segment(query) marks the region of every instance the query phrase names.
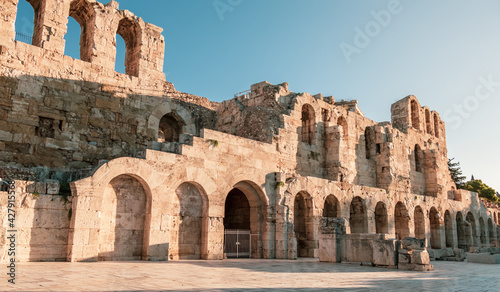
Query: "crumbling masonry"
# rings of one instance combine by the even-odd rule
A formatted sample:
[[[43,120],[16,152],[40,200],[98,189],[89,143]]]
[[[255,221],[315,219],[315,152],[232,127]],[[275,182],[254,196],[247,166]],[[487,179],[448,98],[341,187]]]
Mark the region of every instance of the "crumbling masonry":
[[[252,85],[249,91],[221,103],[177,91],[163,74],[164,42],[161,29],[120,8],[115,0],[105,5],[93,0],[28,0],[35,12],[34,32],[31,44],[16,41],[15,22],[19,0],[2,0],[0,8],[0,176],[5,180],[14,179],[17,187],[18,261],[62,261],[217,259],[235,255],[230,237],[238,230],[241,235],[238,257],[293,259],[300,257],[317,257],[329,261],[368,262],[389,267],[394,265],[395,244],[409,236],[421,239],[433,257],[455,257],[461,250],[498,244],[500,212],[494,205],[486,207],[475,193],[456,189],[448,170],[445,126],[438,113],[420,105],[414,96],[405,97],[391,106],[392,122],[377,123],[364,116],[356,101],[337,101],[332,97],[290,92],[287,83],[273,85],[267,82]],[[68,17],[73,17],[81,25],[80,60],[64,55]],[[4,191],[0,195],[0,258],[6,261],[7,196]],[[117,34],[126,42],[126,75],[114,72]],[[377,245],[389,243],[389,256],[377,255]],[[417,245],[419,253],[425,255],[424,247],[410,241],[407,246]],[[411,249],[403,255],[410,264]]]

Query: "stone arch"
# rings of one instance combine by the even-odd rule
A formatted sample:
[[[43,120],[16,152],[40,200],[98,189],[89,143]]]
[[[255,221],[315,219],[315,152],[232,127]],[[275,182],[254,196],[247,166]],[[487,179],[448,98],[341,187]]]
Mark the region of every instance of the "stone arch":
[[[315,235],[313,213],[314,208],[313,203],[312,197],[305,191],[301,191],[295,196],[294,203],[294,230],[297,241],[297,257],[314,257],[314,252],[317,247],[317,240],[315,240]]]
[[[251,249],[250,253],[252,258],[262,258],[263,225],[265,221],[264,215],[265,217],[264,209],[267,205],[265,200],[262,200],[262,193],[257,185],[250,181],[238,181],[227,194],[224,201],[224,229],[229,230],[233,229],[248,230],[251,232]]]
[[[122,37],[125,43],[126,48],[125,57],[125,73],[131,76],[138,77],[140,70],[139,66],[140,64],[142,32],[140,25],[135,21],[126,17],[125,17],[120,20],[118,24],[118,28],[116,34]]]
[[[480,231],[479,237],[481,246],[485,246],[487,244],[486,229],[485,223],[483,218],[481,217],[479,217],[479,233]]]
[[[374,130],[370,127],[366,127],[365,130],[365,148],[366,158],[369,159],[375,157],[377,153],[376,152],[376,145],[375,134]]]
[[[351,230],[351,233],[368,233],[367,214],[364,200],[360,197],[356,195],[351,202],[350,207],[350,215],[349,222]]]
[[[178,142],[184,124],[181,118],[175,113],[168,113],[161,118],[159,124],[158,134],[157,142]]]
[[[430,242],[431,248],[436,249],[440,249],[441,247],[441,233],[440,218],[440,214],[434,206],[430,210],[429,215],[431,234],[430,238]]]
[[[438,113],[434,113],[434,133],[436,138],[440,138],[439,122],[439,118],[437,114]]]
[[[432,133],[432,129],[431,116],[430,111],[427,107],[425,110],[425,114],[426,132],[427,134],[431,134]]]
[[[475,217],[472,212],[468,212],[466,217],[466,221],[468,224],[468,226],[466,226],[466,232],[467,236],[468,246],[476,246],[477,238],[477,231],[476,226]]]
[[[456,219],[457,228],[457,232],[458,248],[464,249],[464,250],[468,251],[468,247],[470,246],[468,235],[471,236],[469,235],[466,229],[470,228],[470,225],[465,222],[467,221],[464,221],[463,216],[461,212],[457,212]]]
[[[410,103],[411,113],[411,123],[412,127],[418,130],[420,130],[420,111],[419,106],[416,100],[414,99],[412,99]]]
[[[376,204],[375,211],[375,212],[376,234],[387,234],[389,233],[388,222],[388,216],[387,207],[385,203],[381,201],[380,201]]]
[[[29,3],[33,10],[34,19],[33,20],[33,32],[24,31],[23,29],[16,27],[16,39],[29,44],[36,46],[41,47],[43,38],[44,23],[43,22],[43,11],[46,4],[46,0],[19,0],[17,7],[17,14],[18,16],[21,10],[20,7],[24,8],[25,5],[22,3]]]
[[[170,122],[178,133],[178,136],[183,133],[194,135],[200,135],[197,132],[194,120],[190,112],[180,105],[170,100],[166,100],[156,106],[149,117],[148,122],[148,131],[150,131],[151,135],[154,135],[155,140],[158,141],[160,137],[160,125],[163,118],[167,118],[169,119],[163,122]]]
[[[70,242],[73,242],[68,247],[68,260],[73,262],[78,261],[87,261],[98,260],[100,240],[99,236],[91,236],[85,244],[79,239],[86,237],[90,233],[95,232],[95,228],[87,224],[89,220],[98,224],[109,224],[96,212],[89,214],[86,206],[90,203],[99,206],[105,201],[104,195],[109,188],[110,182],[115,178],[124,175],[138,181],[141,185],[146,196],[146,209],[144,231],[144,238],[142,258],[145,260],[151,259],[160,260],[167,260],[168,254],[168,233],[157,232],[152,236],[151,218],[155,216],[160,216],[157,210],[151,208],[151,202],[158,200],[160,193],[158,193],[160,186],[162,182],[157,179],[155,170],[144,160],[135,158],[125,157],[112,160],[98,168],[91,176],[85,179],[74,182],[70,184],[73,197],[72,212],[70,227],[73,231],[70,235]],[[87,218],[82,221],[82,217]]]
[[[92,5],[86,0],[73,0],[70,4],[69,13],[68,17],[73,18],[80,26],[81,31],[80,34],[80,60],[88,62],[91,62],[92,58],[92,52],[94,40],[95,17],[96,17],[95,11]],[[65,33],[68,34],[69,30]]]
[[[414,155],[415,171],[419,172],[423,172],[423,168],[424,162],[423,153],[420,146],[417,144],[415,144],[414,151]]]
[[[314,144],[316,135],[315,130],[316,123],[315,122],[315,112],[313,107],[309,104],[304,104],[302,108],[302,112],[301,119],[302,123],[301,134],[301,141],[308,144],[312,145]]]
[[[402,202],[398,202],[396,205],[395,210],[395,230],[396,238],[397,240],[401,240],[407,237],[409,237],[410,234],[409,229],[409,221],[410,217],[408,211],[406,207]]]
[[[347,144],[348,140],[348,136],[349,138],[348,131],[348,124],[346,118],[343,116],[339,116],[337,120],[337,124],[338,126],[342,126],[344,138]]]
[[[446,209],[444,218],[445,230],[445,235],[446,247],[454,247],[454,239],[453,224],[450,212],[451,211],[447,210]]]
[[[488,218],[488,233],[490,241],[491,243],[491,240],[495,239],[494,225],[492,219],[490,218]]]
[[[208,198],[204,190],[199,184],[192,182],[184,182],[177,187],[175,191],[174,201],[172,207],[173,211],[172,218],[172,229],[178,231],[173,234],[178,235],[171,241],[176,244],[170,248],[170,257],[177,259],[201,259],[205,257],[208,252],[206,238],[207,228]]]
[[[333,218],[340,217],[340,205],[338,200],[335,196],[331,194],[325,200],[323,211],[323,217],[329,218]]]
[[[149,238],[147,224],[147,214],[151,212],[151,200],[141,182],[132,176],[124,174],[113,178],[105,188],[102,199],[103,203],[101,209],[101,223],[99,233],[98,260],[122,260],[124,261],[147,259],[147,254]]]
[[[421,239],[425,239],[426,237],[425,218],[423,210],[420,206],[416,206],[414,212],[414,222],[415,234],[415,238]]]

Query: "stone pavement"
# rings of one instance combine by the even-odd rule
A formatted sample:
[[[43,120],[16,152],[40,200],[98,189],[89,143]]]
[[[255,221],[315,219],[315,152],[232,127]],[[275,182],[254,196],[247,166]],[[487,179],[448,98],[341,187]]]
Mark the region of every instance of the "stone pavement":
[[[319,263],[313,260],[240,260],[208,261],[132,262],[64,263],[19,263],[16,286],[7,285],[7,276],[2,272],[0,290],[5,291],[335,291],[483,291],[500,291],[500,265],[490,265],[461,262],[432,262],[435,268],[434,272],[411,272],[342,264]]]

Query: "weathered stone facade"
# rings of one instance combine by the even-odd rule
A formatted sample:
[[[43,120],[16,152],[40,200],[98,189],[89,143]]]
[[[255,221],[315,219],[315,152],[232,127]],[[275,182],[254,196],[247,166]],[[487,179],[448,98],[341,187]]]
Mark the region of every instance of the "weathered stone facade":
[[[337,101],[332,97],[290,92],[287,83],[273,85],[266,82],[252,85],[247,93],[221,103],[177,91],[163,74],[164,41],[160,28],[143,21],[128,11],[120,11],[115,0],[106,5],[92,0],[29,0],[37,14],[32,45],[14,40],[17,0],[4,0],[0,7],[0,173],[3,178],[16,180],[17,192],[18,259],[26,261],[57,261],[216,259],[224,258],[225,229],[249,230],[252,257],[288,259],[325,256],[330,262],[351,259],[340,236],[350,234],[345,240],[373,239],[374,244],[394,246],[396,241],[409,237],[424,238],[429,251],[452,250],[487,247],[498,238],[499,209],[482,203],[475,193],[456,189],[448,171],[445,125],[436,112],[421,106],[415,96],[409,96],[391,105],[392,122],[378,123],[365,117],[356,101]],[[68,16],[75,18],[82,25],[81,61],[64,56],[64,38]],[[125,75],[114,71],[116,34],[123,36],[127,46]],[[0,200],[2,261],[6,259],[7,198],[3,191]],[[392,267],[391,261],[379,255],[371,255],[373,262]],[[328,222],[337,222],[342,230],[322,233]],[[419,258],[428,258],[425,251],[418,251]]]

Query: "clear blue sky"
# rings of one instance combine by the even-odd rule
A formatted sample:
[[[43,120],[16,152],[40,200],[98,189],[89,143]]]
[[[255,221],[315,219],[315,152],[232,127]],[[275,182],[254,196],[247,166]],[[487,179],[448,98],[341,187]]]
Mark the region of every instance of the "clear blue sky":
[[[145,20],[163,28],[166,43],[165,71],[168,81],[173,82],[178,90],[206,97],[215,101],[231,99],[234,93],[249,89],[251,84],[266,80],[274,84],[288,82],[292,91],[316,94],[333,95],[337,99],[357,99],[366,116],[378,122],[390,120],[390,104],[410,94],[416,95],[421,103],[438,112],[447,124],[447,137],[449,156],[459,161],[468,178],[473,174],[500,192],[500,140],[499,136],[500,116],[500,83],[500,44],[500,0],[471,1],[467,0],[418,1],[326,0],[121,0],[119,9],[128,9]],[[78,25],[70,22],[70,33],[67,49],[69,55],[78,57],[78,39],[71,41],[71,37],[78,34]],[[341,47],[352,46],[356,52],[351,54],[349,63]],[[359,36],[368,33],[368,40]]]

